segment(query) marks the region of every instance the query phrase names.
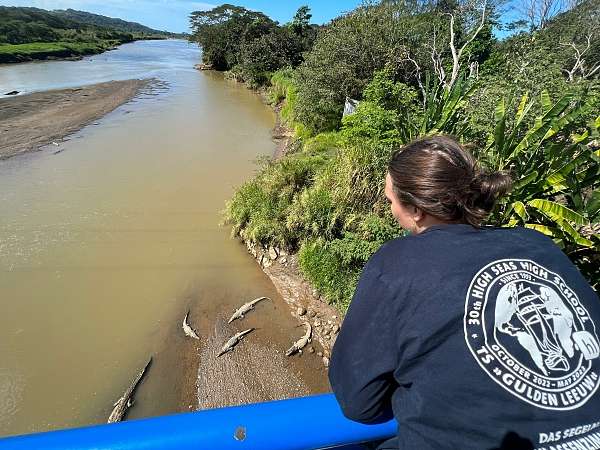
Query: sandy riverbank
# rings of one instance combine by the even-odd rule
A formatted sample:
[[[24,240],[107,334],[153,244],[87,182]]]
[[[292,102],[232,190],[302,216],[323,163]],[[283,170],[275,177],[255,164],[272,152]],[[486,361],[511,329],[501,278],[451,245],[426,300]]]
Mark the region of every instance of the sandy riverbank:
[[[0,159],[5,159],[25,152],[37,150],[44,146],[58,141],[107,114],[134,97],[149,84],[151,80],[126,80],[124,81],[112,81],[83,87],[48,91],[0,99]]]

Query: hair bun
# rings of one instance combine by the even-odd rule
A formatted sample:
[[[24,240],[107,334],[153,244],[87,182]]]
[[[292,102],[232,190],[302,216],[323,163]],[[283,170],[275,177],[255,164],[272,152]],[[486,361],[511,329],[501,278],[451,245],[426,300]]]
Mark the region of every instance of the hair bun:
[[[512,179],[508,173],[501,171],[488,172],[486,171],[478,171],[475,175],[471,184],[474,198],[474,205],[481,208],[489,213],[493,208],[497,199],[501,196],[509,192],[512,186]]]

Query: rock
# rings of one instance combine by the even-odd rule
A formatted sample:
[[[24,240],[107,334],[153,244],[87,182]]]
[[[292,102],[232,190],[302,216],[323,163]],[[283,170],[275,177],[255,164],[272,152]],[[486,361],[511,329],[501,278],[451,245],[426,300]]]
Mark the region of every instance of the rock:
[[[335,324],[337,325],[334,325],[333,330],[332,328],[333,333],[339,333],[340,329],[339,325]]]
[[[322,357],[323,357],[323,353],[321,352],[317,352],[317,356]]]
[[[213,70],[213,65],[211,64],[202,63],[194,65],[194,68],[198,70]]]
[[[262,254],[258,260],[261,267],[266,268],[270,267],[273,264],[271,260],[264,254]]]
[[[333,323],[331,320],[327,320],[327,324],[330,325]]]
[[[20,91],[13,90],[15,91],[11,91],[5,94],[5,95],[9,96],[16,95],[20,93]]]
[[[271,260],[276,260],[278,257],[279,256],[277,252],[274,247],[269,247],[268,254]]]
[[[313,289],[312,292],[312,294],[314,297],[318,297],[319,295],[319,293],[317,289]]]
[[[337,315],[333,315],[332,318],[333,320],[337,320],[338,318],[338,316]]]
[[[321,325],[321,321],[318,319],[314,321],[314,326],[316,327],[320,327]]]
[[[316,316],[316,312],[313,310],[309,310],[308,312],[308,316],[312,318]]]
[[[328,358],[324,356],[322,359],[323,361],[323,363],[325,367],[329,367],[329,358]]]
[[[315,351],[313,347],[309,347],[308,350],[308,352],[312,354],[312,353],[316,352]]]
[[[279,260],[281,264],[286,264],[287,262],[287,258],[283,257],[284,258],[280,258],[280,260]]]
[[[298,316],[302,316],[306,314],[306,309],[302,307],[298,307],[296,312]]]

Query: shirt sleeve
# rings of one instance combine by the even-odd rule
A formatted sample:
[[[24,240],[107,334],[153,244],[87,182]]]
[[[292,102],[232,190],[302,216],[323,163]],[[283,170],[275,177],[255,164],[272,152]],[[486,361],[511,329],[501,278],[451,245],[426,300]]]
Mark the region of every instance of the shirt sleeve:
[[[394,296],[381,276],[380,270],[369,263],[364,269],[333,349],[329,373],[330,384],[345,416],[352,420],[364,423],[377,423],[386,421],[392,418],[391,397],[398,385],[395,381],[393,375],[398,363],[398,352],[396,347],[397,319]]]

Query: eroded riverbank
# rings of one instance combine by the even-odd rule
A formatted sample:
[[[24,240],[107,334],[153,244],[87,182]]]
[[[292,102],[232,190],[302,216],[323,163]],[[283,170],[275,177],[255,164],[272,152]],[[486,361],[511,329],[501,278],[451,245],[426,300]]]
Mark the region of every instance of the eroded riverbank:
[[[47,91],[0,99],[0,160],[30,151],[34,151],[48,144],[57,143],[67,136],[102,117],[133,98],[150,85],[151,80],[136,80],[112,81],[81,87]]]

